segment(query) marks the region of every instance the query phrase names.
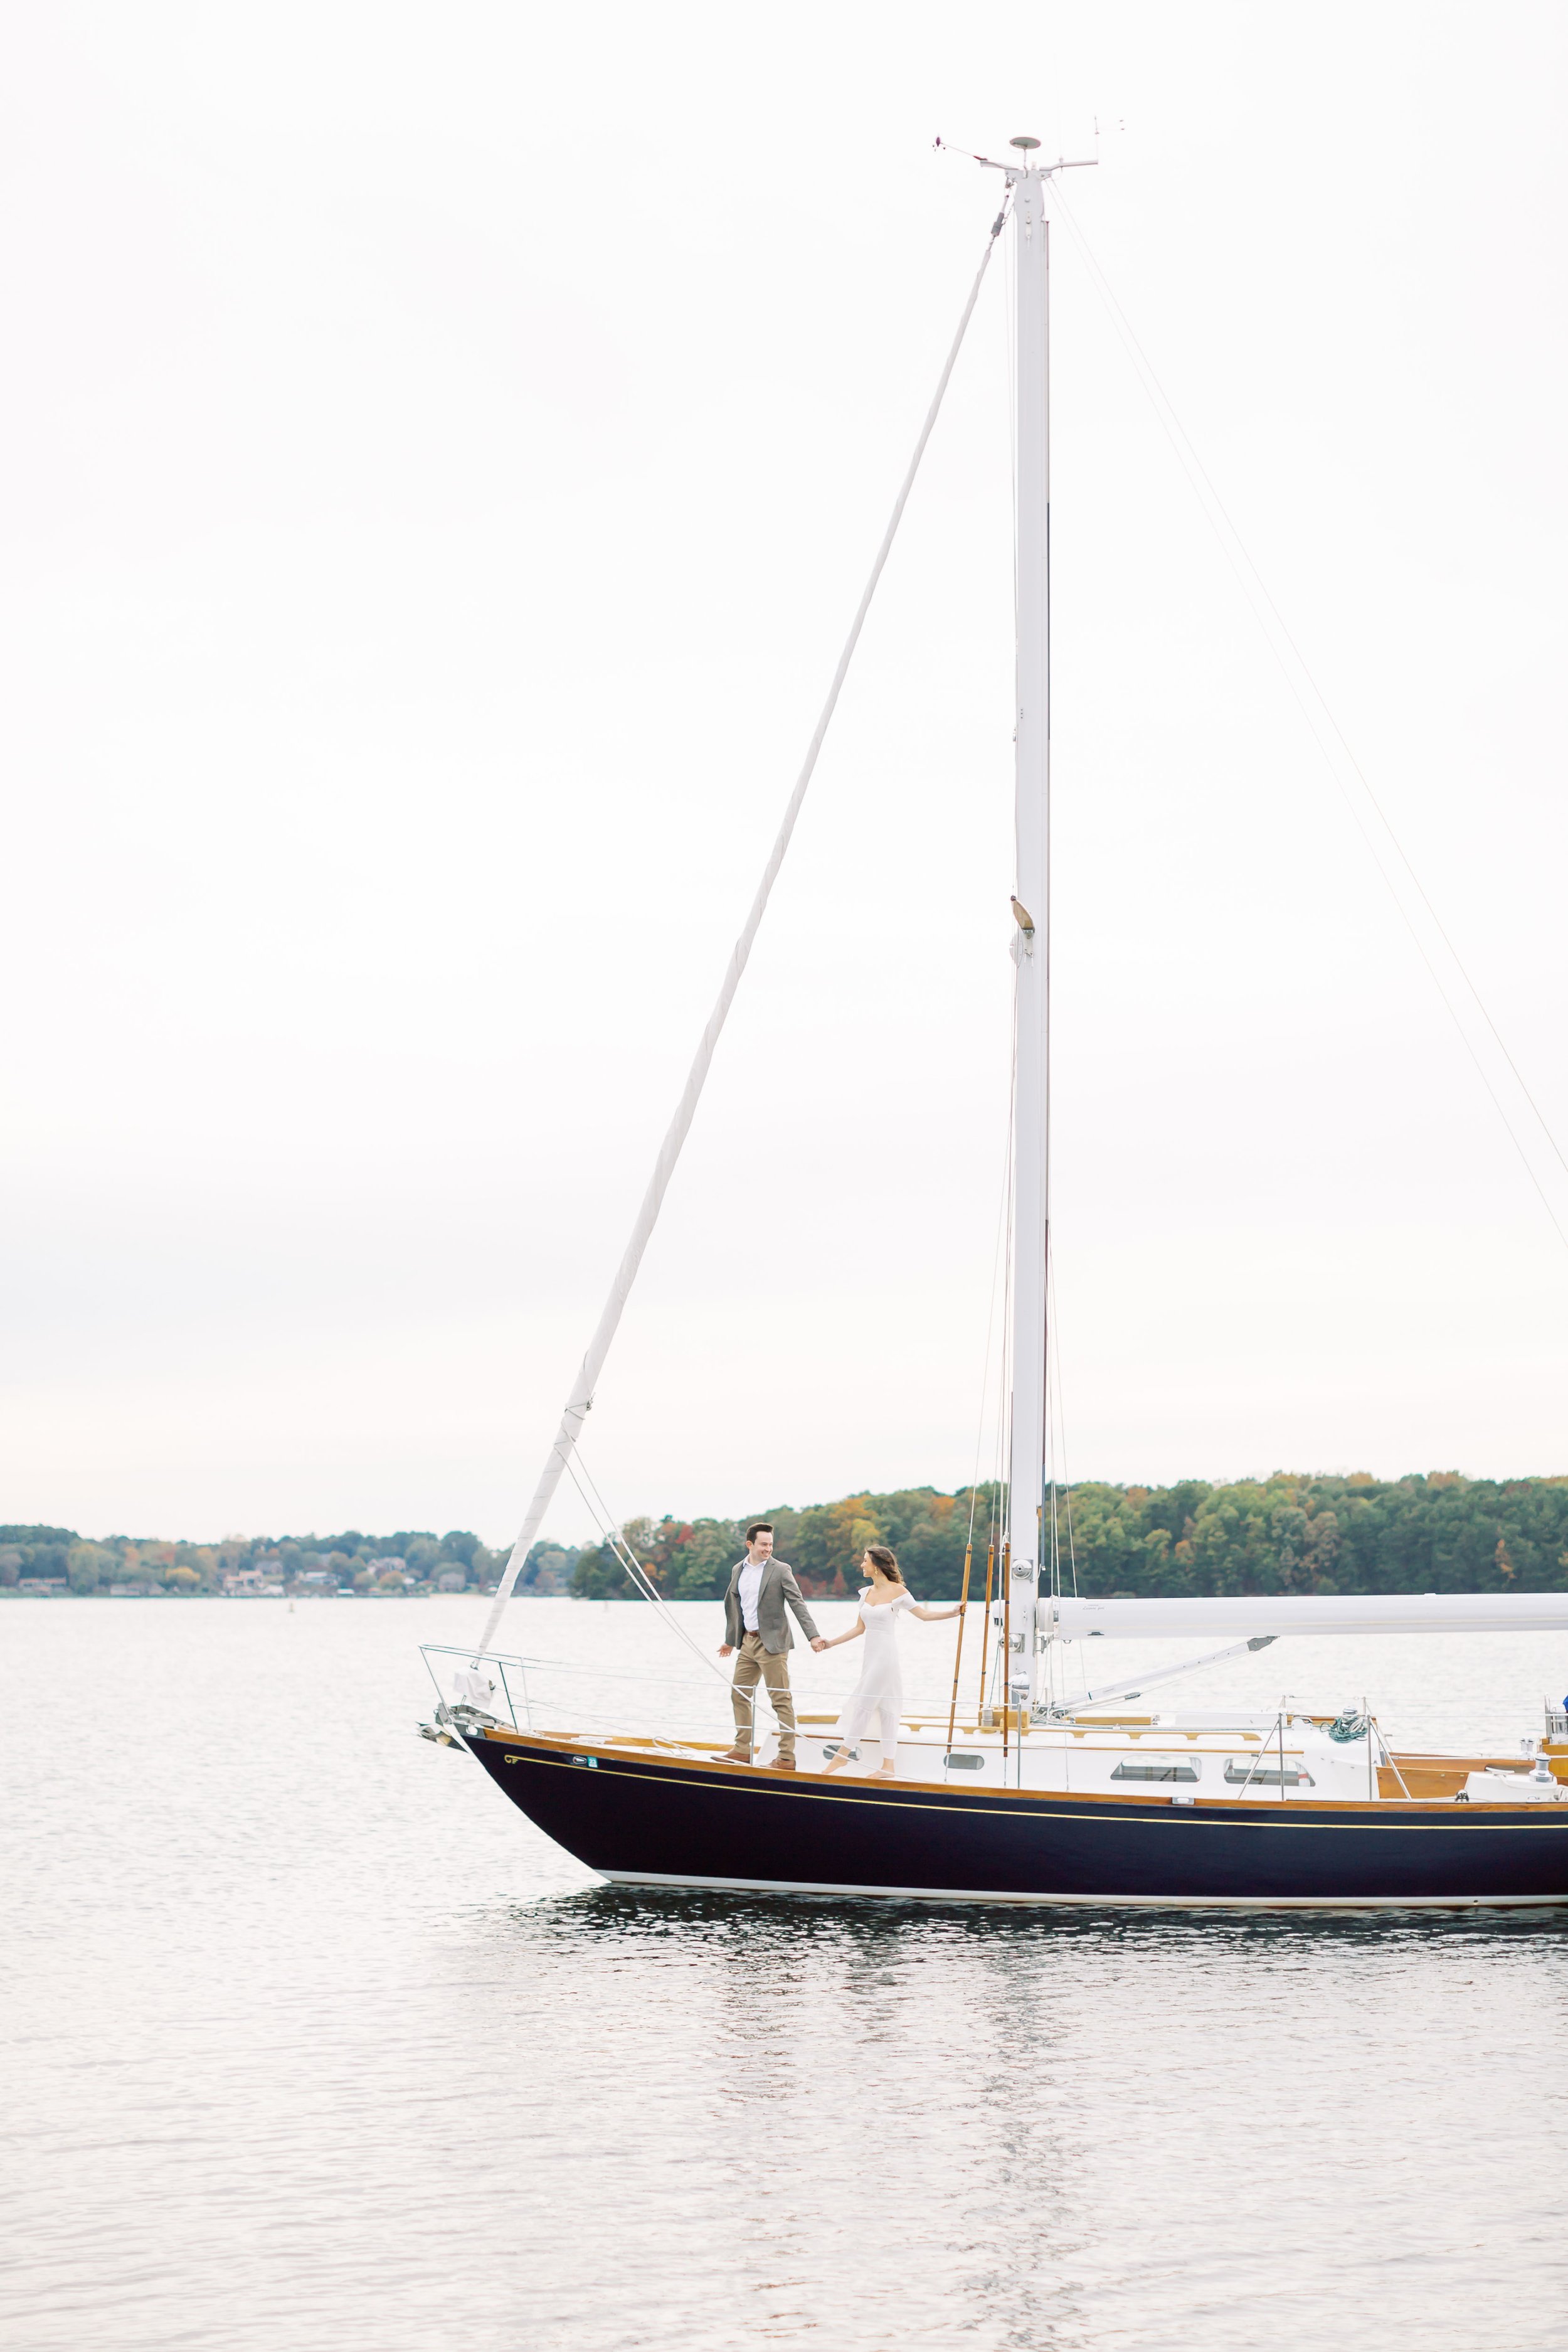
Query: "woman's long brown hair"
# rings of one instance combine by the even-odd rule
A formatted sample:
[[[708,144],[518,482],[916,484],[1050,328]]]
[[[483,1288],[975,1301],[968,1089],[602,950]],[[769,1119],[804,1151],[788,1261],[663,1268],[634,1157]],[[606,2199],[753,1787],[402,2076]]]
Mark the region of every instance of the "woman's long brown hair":
[[[895,1553],[891,1548],[881,1544],[865,1546],[865,1556],[871,1560],[885,1580],[904,1587],[904,1583]]]

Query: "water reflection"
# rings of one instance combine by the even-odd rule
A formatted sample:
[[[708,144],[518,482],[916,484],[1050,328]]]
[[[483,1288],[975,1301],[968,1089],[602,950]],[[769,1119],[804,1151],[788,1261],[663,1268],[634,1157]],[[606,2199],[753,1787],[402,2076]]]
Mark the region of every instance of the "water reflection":
[[[404,1612],[338,1612],[331,1638],[359,1644],[349,1710],[341,1659],[322,1657],[323,1617],[218,1603],[144,1612],[15,1602],[5,1617],[16,1688],[37,1700],[0,1714],[11,1908],[0,1983],[10,2042],[5,2126],[15,2154],[0,2335],[27,2352],[161,2352],[176,2342],[211,2352],[418,2352],[450,2339],[468,2352],[731,2352],[737,2339],[846,2352],[1038,2347],[1049,2352],[1244,2352],[1364,2336],[1382,2352],[1556,2346],[1563,2289],[1554,2131],[1568,2086],[1568,1919],[1560,1914],[1270,1915],[1030,1910],[595,1887],[466,1761],[411,1737],[423,1697]],[[67,1625],[89,1687],[116,1694],[86,1741],[58,1736],[58,1641]],[[640,1620],[564,1607],[553,1639],[634,1647]],[[216,1723],[193,1717],[192,1692],[222,1694]]]
[[[1334,2329],[1348,2294],[1377,2308],[1382,2343],[1451,2340],[1452,2309],[1508,2273],[1514,2343],[1552,2340],[1553,2292],[1539,2255],[1552,2200],[1521,2167],[1506,2194],[1490,2159],[1542,2126],[1523,2052],[1546,2053],[1553,2091],[1562,2091],[1568,1928],[1560,1914],[1215,1916],[998,1910],[674,1891],[597,1890],[475,1915],[471,1927],[544,2017],[566,1985],[577,2051],[615,2044],[628,1997],[660,2040],[615,2103],[603,2160],[648,2199],[644,2150],[680,2150],[679,2191],[645,2207],[649,2227],[677,2231],[687,2256],[685,2341],[717,2344],[737,2324],[771,2339],[864,2347],[923,2341],[1077,2348],[1113,2342],[1250,2347],[1264,2299],[1283,2343]],[[579,2132],[597,2112],[596,2063],[574,2061]],[[729,2315],[707,2332],[710,2294]]]
[[[1547,1906],[1506,1910],[1215,1912],[1085,1905],[1054,1907],[843,1897],[840,1895],[593,1885],[529,1901],[486,1907],[482,1915],[540,1937],[696,1935],[719,1938],[857,1939],[961,1939],[986,1952],[1077,1943],[1194,1948],[1204,1951],[1242,1944],[1299,1950],[1326,1941],[1380,1949],[1412,1939],[1423,1949],[1452,1937],[1504,1945],[1568,1939],[1568,1911]]]

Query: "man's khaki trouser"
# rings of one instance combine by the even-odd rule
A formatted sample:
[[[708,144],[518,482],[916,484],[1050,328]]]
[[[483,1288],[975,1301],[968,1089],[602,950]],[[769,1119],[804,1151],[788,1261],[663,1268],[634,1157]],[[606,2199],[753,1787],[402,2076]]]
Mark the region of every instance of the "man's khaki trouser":
[[[737,1731],[736,1747],[749,1750],[760,1742],[760,1732],[754,1738],[755,1692],[759,1680],[764,1684],[779,1723],[779,1757],[794,1759],[797,1720],[789,1679],[789,1652],[768,1653],[758,1633],[745,1633],[737,1654],[732,1685],[732,1700]]]

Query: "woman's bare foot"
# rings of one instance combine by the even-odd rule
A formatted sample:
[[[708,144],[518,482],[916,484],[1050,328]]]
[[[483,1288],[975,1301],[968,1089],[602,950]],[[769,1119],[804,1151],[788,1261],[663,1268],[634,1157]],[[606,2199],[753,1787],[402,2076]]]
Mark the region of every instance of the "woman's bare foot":
[[[841,1746],[827,1762],[823,1769],[830,1773],[844,1769],[852,1759],[851,1750],[846,1747]]]
[[[895,1777],[896,1769],[894,1763],[887,1760],[877,1767],[874,1777]]]

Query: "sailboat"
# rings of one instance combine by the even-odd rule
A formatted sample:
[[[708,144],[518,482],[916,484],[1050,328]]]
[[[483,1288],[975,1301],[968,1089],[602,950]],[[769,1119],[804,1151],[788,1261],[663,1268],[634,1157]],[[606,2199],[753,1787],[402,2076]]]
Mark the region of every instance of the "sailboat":
[[[1092,1599],[1063,1591],[1051,1535],[1057,1490],[1047,1475],[1051,1050],[1049,186],[1071,162],[1043,163],[1036,137],[1019,134],[1008,159],[973,158],[1003,179],[1004,198],[764,876],[476,1649],[426,1648],[438,1700],[425,1737],[468,1752],[533,1822],[604,1880],[616,1884],[950,1901],[1279,1908],[1568,1904],[1568,1717],[1549,1708],[1544,1732],[1511,1757],[1396,1752],[1367,1707],[1151,1711],[1149,1687],[1290,1636],[1568,1632],[1568,1594]],[[578,1440],[770,893],[993,253],[1006,230],[1015,240],[1016,863],[1009,897],[1016,983],[1009,1475],[982,1603],[979,1672],[961,1678],[963,1621],[949,1705],[904,1718],[893,1757],[863,1740],[859,1771],[830,1776],[812,1732],[833,1718],[805,1717],[806,1768],[780,1773],[762,1723],[750,1763],[725,1760],[723,1744],[599,1719],[602,1689],[584,1711],[542,1704],[539,1664],[493,1647],[499,1621]],[[1132,1680],[1062,1694],[1064,1649],[1105,1638],[1199,1641],[1200,1654]],[[628,1573],[656,1608],[663,1598],[632,1551],[620,1547]]]

